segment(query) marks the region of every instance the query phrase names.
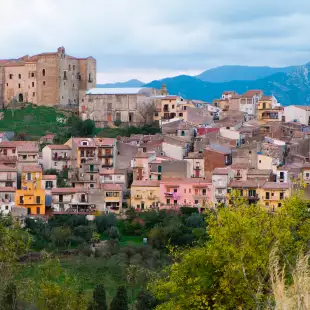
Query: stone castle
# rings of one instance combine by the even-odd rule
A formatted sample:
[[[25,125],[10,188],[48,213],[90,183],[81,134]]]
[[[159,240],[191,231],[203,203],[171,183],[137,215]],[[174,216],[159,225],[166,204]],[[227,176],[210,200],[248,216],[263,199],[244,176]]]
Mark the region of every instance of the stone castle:
[[[32,56],[26,56],[16,59],[0,60],[0,108],[6,108],[12,101],[25,102],[31,102],[38,105],[53,106],[58,105],[65,106],[78,105],[80,91],[84,92],[96,86],[96,60],[92,57],[82,58],[78,58],[67,55],[64,48],[60,47],[56,52],[44,53]]]

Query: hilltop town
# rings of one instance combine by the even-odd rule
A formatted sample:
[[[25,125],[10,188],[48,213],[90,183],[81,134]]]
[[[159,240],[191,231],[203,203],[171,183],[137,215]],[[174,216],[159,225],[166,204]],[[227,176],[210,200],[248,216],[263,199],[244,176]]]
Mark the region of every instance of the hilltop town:
[[[96,74],[96,61],[91,57],[80,59],[67,55],[64,48],[60,48],[54,53],[46,53],[14,60],[0,60],[1,85],[0,90],[3,108],[9,108],[12,101],[23,102],[74,110],[82,120],[93,120],[97,128],[124,126],[141,126],[155,123],[162,132],[154,135],[133,135],[129,137],[118,136],[114,138],[86,137],[72,137],[63,144],[54,144],[54,134],[47,134],[38,141],[16,141],[12,132],[1,134],[0,155],[2,182],[0,189],[2,201],[1,212],[8,213],[15,207],[24,208],[24,216],[49,216],[53,214],[94,214],[98,212],[122,214],[130,207],[140,211],[166,209],[178,209],[183,206],[196,208],[201,212],[229,202],[229,193],[236,189],[250,203],[260,203],[272,211],[281,206],[284,199],[290,196],[293,190],[293,180],[301,180],[308,184],[310,180],[309,146],[310,118],[310,108],[306,106],[292,106],[282,107],[274,96],[266,96],[261,90],[250,90],[241,95],[233,91],[225,91],[220,98],[210,103],[185,98],[169,92],[163,84],[162,89],[143,88],[95,88]],[[65,187],[60,187],[56,176],[65,171]]]
[[[93,309],[128,310],[128,306],[137,310],[168,309],[273,309],[274,303],[283,305],[276,286],[281,287],[286,304],[297,304],[296,300],[309,300],[308,270],[309,231],[310,147],[310,106],[300,105],[282,106],[274,96],[252,88],[241,94],[229,89],[209,103],[170,92],[164,84],[160,87],[96,88],[96,61],[93,57],[81,58],[69,56],[61,46],[54,52],[0,61],[0,245],[5,250],[0,251],[0,272],[4,275],[0,293],[0,308],[7,309]],[[287,272],[290,286],[286,289],[280,266],[284,260],[290,268]],[[296,284],[303,284],[293,293]]]

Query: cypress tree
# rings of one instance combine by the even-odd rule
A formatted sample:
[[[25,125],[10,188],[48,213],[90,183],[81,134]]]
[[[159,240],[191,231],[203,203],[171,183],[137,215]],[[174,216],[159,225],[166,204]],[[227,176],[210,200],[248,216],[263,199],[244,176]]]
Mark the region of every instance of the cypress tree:
[[[119,286],[119,287],[115,296],[112,301],[110,306],[110,310],[128,310],[128,301],[127,290],[125,286]]]
[[[107,310],[106,294],[104,285],[102,284],[100,284],[96,286],[93,293],[93,310]]]
[[[137,297],[136,310],[151,310],[155,308],[157,304],[156,300],[153,295],[150,292],[143,290],[141,291],[140,291]]]

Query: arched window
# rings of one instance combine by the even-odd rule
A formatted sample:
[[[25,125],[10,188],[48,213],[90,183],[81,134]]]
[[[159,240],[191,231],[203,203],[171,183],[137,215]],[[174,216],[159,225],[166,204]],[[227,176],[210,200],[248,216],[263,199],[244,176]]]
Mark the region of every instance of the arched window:
[[[45,76],[46,74],[46,72],[44,68],[42,71],[42,75]]]

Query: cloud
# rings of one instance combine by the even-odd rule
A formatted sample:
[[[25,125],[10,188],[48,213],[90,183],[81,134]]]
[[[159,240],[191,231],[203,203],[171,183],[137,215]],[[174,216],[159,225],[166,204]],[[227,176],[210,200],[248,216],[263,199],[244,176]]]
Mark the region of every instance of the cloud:
[[[9,58],[46,51],[54,51],[59,46],[65,46],[68,53],[77,56],[93,56],[97,59],[98,69],[107,80],[128,76],[136,79],[135,73],[147,80],[170,73],[198,72],[216,66],[230,64],[264,65],[279,66],[304,63],[310,60],[309,50],[310,2],[306,0],[287,1],[283,2],[266,0],[168,0],[87,0],[10,0],[1,2],[0,19],[3,27],[0,33],[0,58]]]

